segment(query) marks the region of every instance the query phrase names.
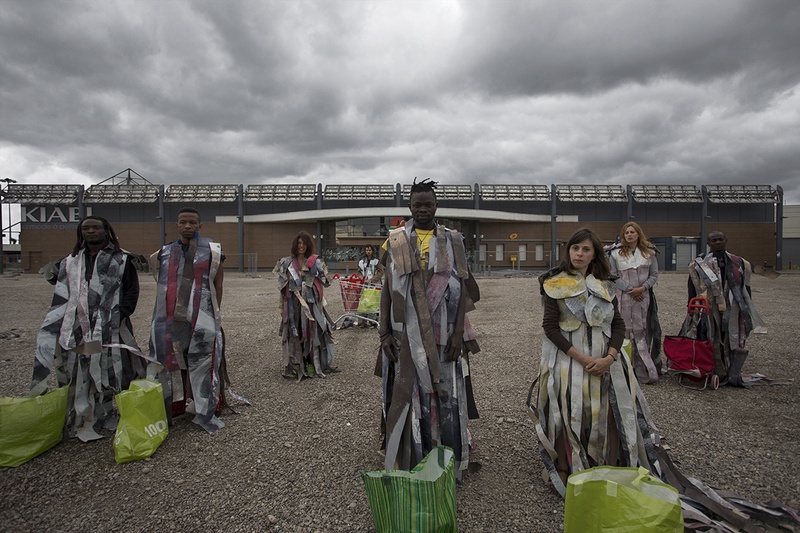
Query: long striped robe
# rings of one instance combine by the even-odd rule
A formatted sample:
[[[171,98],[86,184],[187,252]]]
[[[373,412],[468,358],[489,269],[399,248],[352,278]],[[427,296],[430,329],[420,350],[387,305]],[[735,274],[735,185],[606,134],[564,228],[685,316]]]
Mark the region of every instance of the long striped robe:
[[[478,418],[471,396],[468,352],[477,353],[479,349],[466,313],[472,309],[479,296],[471,294],[466,286],[471,282],[462,236],[456,231],[438,225],[430,243],[427,269],[423,270],[416,244],[416,234],[412,219],[406,225],[391,232],[387,244],[387,260],[381,300],[381,338],[392,335],[399,349],[398,362],[393,362],[383,353],[382,366],[386,453],[385,468],[411,469],[439,443],[454,449],[458,478],[468,466],[471,438],[467,425],[469,418]],[[445,361],[445,348],[452,335],[462,335],[465,352],[453,362]]]
[[[37,336],[36,354],[30,395],[38,395],[47,392],[50,375],[54,372],[58,386],[69,385],[68,408],[66,428],[68,436],[76,436],[84,442],[102,437],[97,433],[101,428],[114,429],[117,421],[112,402],[114,395],[126,389],[131,380],[144,375],[144,368],[139,358],[132,358],[127,350],[117,347],[104,347],[94,352],[98,340],[102,345],[125,344],[138,349],[128,320],[121,319],[120,308],[123,274],[129,258],[128,252],[114,250],[114,245],[110,243],[97,253],[90,281],[86,280],[86,250],[82,248],[76,256],[69,255],[61,261],[51,307]]]
[[[172,403],[183,401],[187,396],[181,371],[187,371],[196,415],[193,421],[211,434],[225,425],[215,414],[220,394],[220,366],[223,342],[221,322],[214,281],[222,260],[221,246],[197,233],[184,251],[180,240],[164,246],[158,254],[157,290],[150,337],[150,350],[165,367],[157,374],[164,391],[167,414],[171,421]],[[151,364],[147,372],[156,373],[155,365]],[[193,258],[188,266],[186,258]]]

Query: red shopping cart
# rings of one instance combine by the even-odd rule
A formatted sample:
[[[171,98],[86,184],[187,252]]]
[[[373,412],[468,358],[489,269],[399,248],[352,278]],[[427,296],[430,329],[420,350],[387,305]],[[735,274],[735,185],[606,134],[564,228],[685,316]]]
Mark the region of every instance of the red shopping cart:
[[[354,273],[347,277],[333,276],[339,283],[342,303],[344,312],[333,324],[339,329],[339,323],[344,321],[348,318],[363,321],[377,326],[380,306],[380,286],[368,283],[358,274]]]
[[[663,344],[664,352],[668,360],[668,369],[672,372],[679,374],[679,383],[685,387],[697,390],[705,390],[709,384],[715,391],[719,386],[719,376],[714,373],[714,347],[709,338],[709,306],[707,298],[692,298],[689,303],[685,320],[678,336],[665,336]]]

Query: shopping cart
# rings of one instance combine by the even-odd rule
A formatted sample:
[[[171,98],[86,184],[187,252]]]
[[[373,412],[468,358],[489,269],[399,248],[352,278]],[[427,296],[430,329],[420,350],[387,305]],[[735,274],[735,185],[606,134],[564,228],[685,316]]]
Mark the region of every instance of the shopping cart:
[[[679,383],[685,387],[697,390],[703,390],[710,385],[714,390],[718,389],[720,383],[719,376],[714,373],[714,347],[708,337],[709,333],[709,317],[710,313],[708,300],[704,298],[692,298],[687,308],[687,315],[678,336],[665,336],[663,344],[664,351],[667,358],[669,371],[679,374]]]
[[[378,319],[380,308],[380,286],[368,283],[359,274],[355,273],[343,278],[337,274],[334,277],[339,283],[342,302],[344,313],[333,323],[337,329],[341,329],[339,324],[345,322],[348,318],[357,320],[377,326],[379,325]]]

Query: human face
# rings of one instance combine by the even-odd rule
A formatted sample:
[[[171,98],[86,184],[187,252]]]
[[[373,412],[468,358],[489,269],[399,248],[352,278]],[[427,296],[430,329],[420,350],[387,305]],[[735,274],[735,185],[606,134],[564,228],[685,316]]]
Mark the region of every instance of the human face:
[[[578,270],[581,274],[585,276],[591,262],[594,258],[596,253],[593,244],[589,238],[578,243],[573,244],[570,248],[569,252],[570,262],[574,269]]]
[[[367,258],[371,258],[373,254],[373,248],[369,246],[365,248],[365,254]]]
[[[81,234],[84,242],[90,245],[97,245],[104,244],[107,238],[107,234],[101,221],[93,219],[87,219],[82,222],[81,227]]]
[[[724,233],[720,232],[713,232],[708,235],[707,243],[711,251],[716,255],[720,255],[725,252],[726,248],[727,239]]]
[[[626,243],[633,246],[637,245],[639,240],[639,235],[636,229],[632,226],[627,226],[624,231],[623,236]]]
[[[183,242],[188,243],[202,226],[199,215],[195,213],[187,212],[181,212],[177,222],[179,233]]]
[[[305,257],[306,251],[308,247],[307,244],[303,238],[299,238],[297,244],[297,253],[298,257]]]
[[[431,191],[426,191],[413,193],[410,199],[409,206],[411,214],[416,226],[422,229],[432,229],[434,224],[434,219],[437,208],[437,204],[435,194]]]

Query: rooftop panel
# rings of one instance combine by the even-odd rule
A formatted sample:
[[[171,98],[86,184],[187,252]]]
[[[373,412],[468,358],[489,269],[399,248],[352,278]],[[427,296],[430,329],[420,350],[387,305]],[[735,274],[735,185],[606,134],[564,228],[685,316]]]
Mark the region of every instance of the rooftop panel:
[[[632,185],[631,187],[633,198],[638,202],[677,202],[702,203],[702,195],[700,189],[693,185]]]
[[[72,204],[77,202],[81,186],[79,185],[42,185],[20,184],[9,184],[4,193],[4,202],[26,205],[51,204]]]
[[[773,203],[778,201],[777,191],[769,185],[709,185],[705,187],[707,188],[709,200],[716,203]]]
[[[236,200],[237,196],[237,185],[170,185],[166,192],[165,197],[165,202],[232,202]]]
[[[159,187],[155,185],[94,185],[87,190],[84,197],[85,203],[145,203],[157,201]]]
[[[435,190],[436,196],[438,200],[473,200],[474,194],[472,186],[468,185],[436,185]],[[403,198],[407,201],[410,197],[411,185],[404,185],[402,189]]]
[[[324,198],[331,200],[362,200],[366,199],[377,200],[393,200],[395,196],[395,186],[389,185],[368,184],[366,185],[329,185],[324,188]]]
[[[312,184],[258,184],[248,186],[245,192],[245,201],[313,201],[316,197],[316,185]]]
[[[480,195],[483,200],[516,201],[550,201],[551,197],[549,187],[545,185],[480,185]]]
[[[584,202],[601,201],[623,202],[627,201],[626,193],[623,187],[619,185],[556,185],[556,194],[559,200],[564,201]]]

